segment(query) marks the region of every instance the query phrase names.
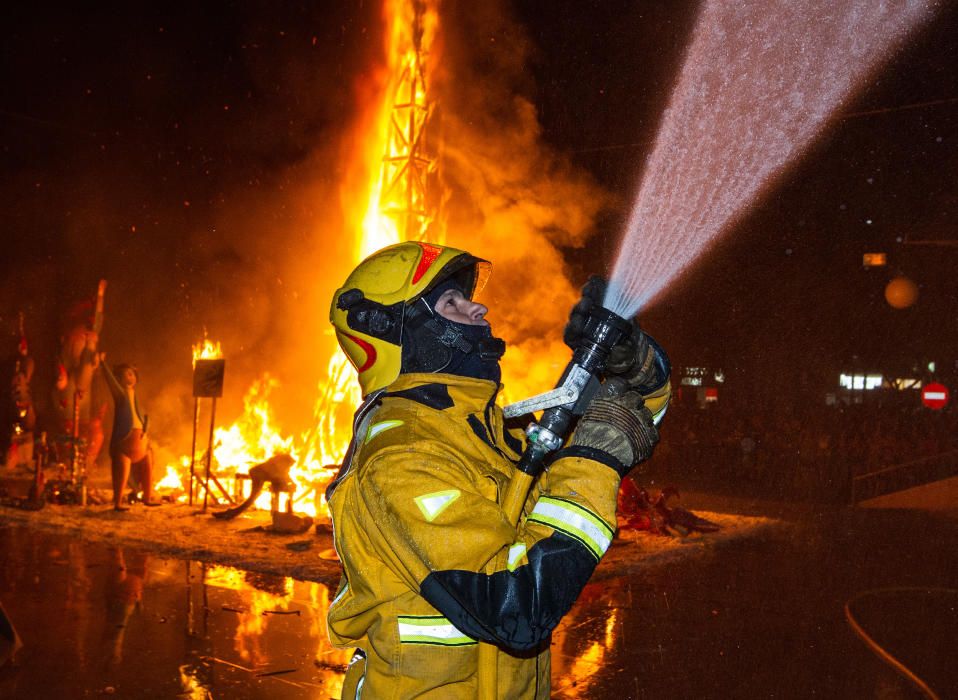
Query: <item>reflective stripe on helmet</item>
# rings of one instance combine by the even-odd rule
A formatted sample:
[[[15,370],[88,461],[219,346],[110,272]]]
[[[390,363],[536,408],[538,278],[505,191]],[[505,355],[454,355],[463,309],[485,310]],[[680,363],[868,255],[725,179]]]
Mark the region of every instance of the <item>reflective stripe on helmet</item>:
[[[444,250],[442,247],[436,246],[418,241],[418,245],[422,248],[423,253],[412,278],[412,283],[415,284],[419,282],[431,266],[438,258]]]
[[[366,354],[365,360],[361,366],[356,366],[357,372],[361,373],[373,366],[377,358],[377,353],[373,345],[368,342],[349,334],[342,334],[347,338],[359,346]],[[349,358],[352,362],[352,357],[350,354]]]

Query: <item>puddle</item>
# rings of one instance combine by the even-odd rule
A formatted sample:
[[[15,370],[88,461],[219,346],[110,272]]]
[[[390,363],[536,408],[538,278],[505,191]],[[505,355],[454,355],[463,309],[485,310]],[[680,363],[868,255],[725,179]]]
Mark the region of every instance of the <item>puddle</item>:
[[[106,545],[19,528],[0,528],[0,551],[4,554],[0,577],[0,597],[24,644],[17,656],[17,667],[0,670],[0,697],[57,697],[312,698],[338,697],[349,652],[331,648],[326,635],[325,616],[333,593],[326,585],[197,562],[163,558],[135,548]]]

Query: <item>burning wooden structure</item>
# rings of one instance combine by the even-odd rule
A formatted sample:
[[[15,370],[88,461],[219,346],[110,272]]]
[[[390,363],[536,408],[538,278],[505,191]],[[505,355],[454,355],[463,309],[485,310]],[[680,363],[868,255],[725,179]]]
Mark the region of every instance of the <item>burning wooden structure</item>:
[[[374,111],[361,155],[369,173],[355,219],[356,241],[353,264],[382,247],[407,240],[445,241],[440,212],[441,196],[436,152],[431,143],[435,102],[430,89],[427,59],[439,25],[435,2],[419,0],[388,0],[384,3],[386,79]],[[194,438],[193,453],[168,466],[157,488],[180,501],[191,500],[200,495],[183,480],[205,464],[210,471],[208,479],[197,484],[213,482],[201,497],[228,504],[245,500],[248,468],[285,453],[295,460],[289,474],[296,488],[286,510],[298,509],[314,517],[326,515],[323,489],[335,474],[350,439],[351,425],[348,418],[361,399],[352,368],[342,351],[336,350],[328,364],[326,378],[320,383],[313,411],[313,428],[298,436],[288,436],[276,425],[269,394],[279,385],[275,378],[265,373],[246,390],[243,414],[230,427],[212,429],[207,452],[198,455]],[[194,361],[222,357],[220,344],[207,340],[194,348]],[[270,509],[272,496],[265,491],[256,500],[256,508]],[[199,398],[194,411],[194,428],[201,422]]]

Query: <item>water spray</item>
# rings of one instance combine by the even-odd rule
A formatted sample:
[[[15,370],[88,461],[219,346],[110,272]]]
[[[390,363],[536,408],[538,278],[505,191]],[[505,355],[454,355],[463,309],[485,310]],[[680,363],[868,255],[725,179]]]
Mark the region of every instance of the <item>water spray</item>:
[[[770,0],[764,3],[705,1],[653,149],[649,156],[601,310],[589,317],[584,334],[555,390],[504,408],[507,418],[542,410],[542,418],[527,429],[528,445],[501,503],[509,522],[517,523],[531,486],[548,455],[561,446],[574,416],[581,414],[595,394],[610,350],[630,329],[629,321],[692,263],[817,136],[838,107],[849,100],[866,78],[912,30],[933,14],[934,0],[873,3],[863,0],[835,3],[830,0]],[[479,649],[479,698],[496,698],[496,647],[482,643]]]
[[[648,154],[603,305],[627,319],[652,302],[738,220],[788,166],[796,161],[824,130],[830,119],[866,85],[867,78],[918,28],[935,15],[936,0],[899,0],[892,2],[813,0],[768,0],[759,4],[704,0],[652,149]]]

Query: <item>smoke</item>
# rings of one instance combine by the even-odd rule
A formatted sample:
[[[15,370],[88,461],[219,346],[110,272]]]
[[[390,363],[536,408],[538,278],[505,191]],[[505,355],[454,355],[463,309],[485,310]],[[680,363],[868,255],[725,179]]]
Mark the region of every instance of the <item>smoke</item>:
[[[344,215],[343,192],[369,180],[369,165],[356,156],[373,100],[384,85],[380,3],[345,4],[341,7],[245,6],[226,14],[199,6],[100,11],[52,18],[42,13],[21,19],[7,44],[11,54],[29,55],[31,69],[7,77],[8,98],[28,117],[2,122],[10,186],[3,192],[11,234],[3,283],[5,320],[24,307],[38,365],[34,394],[43,403],[52,383],[58,314],[67,303],[93,295],[100,277],[109,281],[101,346],[112,362],[127,361],[139,366],[139,395],[150,422],[160,465],[188,451],[192,413],[190,350],[206,334],[222,343],[226,360],[226,388],[217,410],[219,425],[236,418],[246,389],[266,371],[281,381],[269,399],[278,423],[291,432],[305,429],[335,343],[327,319],[329,299],[352,267],[355,235]],[[566,314],[577,297],[562,251],[585,246],[597,214],[610,203],[609,196],[544,141],[531,100],[527,68],[533,48],[503,5],[448,2],[441,7],[441,39],[429,65],[439,103],[441,131],[440,176],[445,187],[443,219],[450,243],[492,260],[496,269],[484,296],[496,331],[511,343],[504,361],[510,399],[551,386],[569,354],[559,341]]]
[[[563,250],[584,248],[594,231],[595,218],[612,203],[611,196],[545,141],[531,100],[528,71],[533,48],[502,3],[447,2],[442,6],[442,48],[429,67],[435,72],[442,131],[441,175],[449,194],[443,210],[449,245],[462,247],[493,262],[494,272],[480,300],[490,307],[489,318],[496,332],[510,344],[502,364],[508,400],[552,388],[570,354],[561,342],[562,329],[570,309],[578,297]],[[597,259],[592,266],[597,273],[603,263]]]

